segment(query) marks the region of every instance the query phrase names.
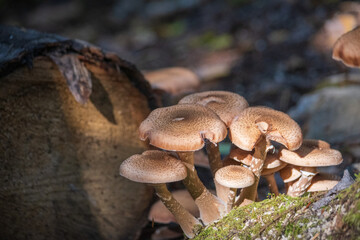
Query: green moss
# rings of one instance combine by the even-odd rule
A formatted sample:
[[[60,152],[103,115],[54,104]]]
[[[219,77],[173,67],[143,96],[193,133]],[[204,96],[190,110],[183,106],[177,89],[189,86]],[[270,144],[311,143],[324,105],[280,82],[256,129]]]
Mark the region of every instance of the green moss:
[[[251,239],[270,229],[275,233],[279,234],[284,231],[284,227],[279,222],[273,220],[285,219],[287,214],[292,211],[295,211],[307,205],[309,201],[309,196],[298,198],[293,198],[282,194],[276,198],[272,197],[263,201],[254,203],[244,207],[239,207],[234,209],[226,216],[218,222],[209,226],[200,233],[195,239],[231,239],[236,236],[240,239]],[[296,226],[291,230],[290,228],[287,230],[290,234],[290,230],[293,232],[299,231],[300,226]]]
[[[280,236],[285,236],[291,239],[297,239],[299,238],[306,239],[314,236],[316,230],[310,231],[308,229],[315,229],[327,223],[337,215],[341,213],[345,226],[340,230],[332,230],[338,232],[334,232],[334,239],[338,239],[346,235],[347,239],[356,239],[356,236],[360,236],[360,175],[358,175],[355,184],[339,193],[335,199],[329,204],[316,212],[328,217],[320,217],[314,212],[306,210],[310,203],[314,202],[321,198],[324,193],[312,194],[307,194],[303,197],[293,198],[282,194],[278,197],[268,196],[268,199],[243,207],[239,207],[234,209],[226,216],[218,222],[211,225],[206,228],[197,236],[193,239],[232,239],[235,237],[238,239],[253,239],[266,236],[269,239],[276,239]],[[340,212],[345,208],[347,213],[344,216],[344,211]],[[330,237],[327,234],[326,238]]]

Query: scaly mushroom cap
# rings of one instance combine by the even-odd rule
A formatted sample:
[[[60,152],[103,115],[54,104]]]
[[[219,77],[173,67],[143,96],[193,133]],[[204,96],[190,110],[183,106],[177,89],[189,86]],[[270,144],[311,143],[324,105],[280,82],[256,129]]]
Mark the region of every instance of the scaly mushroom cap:
[[[291,164],[298,166],[309,167],[316,167],[338,165],[343,161],[341,153],[338,151],[333,149],[327,148],[326,142],[320,140],[315,144],[311,145],[311,141],[304,140],[305,144],[303,144],[300,148],[295,151],[290,151],[284,148],[280,150],[280,159],[285,162]],[[316,146],[325,146],[325,148],[319,148]]]
[[[159,148],[171,151],[194,151],[200,149],[204,146],[204,138],[215,144],[223,140],[227,134],[227,130],[225,125],[215,113],[202,105],[184,104],[155,109],[141,124],[139,128],[140,140],[150,139],[150,144]]]
[[[286,183],[294,181],[300,177],[302,175],[299,169],[301,168],[291,165],[289,165],[279,171],[280,173],[281,178],[283,179],[284,183]]]
[[[179,67],[173,67],[169,68],[165,68],[145,73],[144,76],[151,84],[152,88],[156,89],[160,89],[165,91],[174,95],[186,92],[193,91],[200,86],[200,81],[197,75],[190,70],[185,68]]]
[[[164,152],[155,150],[150,150],[142,153],[134,155],[123,161],[123,162],[120,166],[120,175],[131,180],[136,182],[147,183],[151,183],[155,184],[173,182],[183,180],[187,175],[186,167],[182,164],[180,160]]]
[[[148,220],[166,224],[172,222],[176,222],[176,220],[174,216],[167,208],[162,202],[163,201],[159,200],[153,204],[150,209],[148,216]],[[172,196],[187,210],[193,215],[196,217],[199,217],[199,210],[195,203],[195,202],[187,190],[178,190],[173,192],[172,191]]]
[[[268,139],[281,143],[287,148],[291,150],[296,150],[301,146],[302,140],[302,134],[299,125],[285,113],[265,107],[249,107],[242,111],[239,116],[235,119],[230,126],[230,138],[232,142],[240,148],[247,151],[251,151],[258,141],[262,134],[265,134]]]
[[[347,66],[352,67],[360,67],[360,40],[359,42],[360,36],[360,27],[358,27],[353,30],[349,32],[342,35],[336,42],[333,49],[333,53],[332,57],[336,60],[341,61]]]
[[[209,108],[215,112],[228,127],[234,118],[241,113],[244,109],[248,107],[247,101],[241,96],[235,93],[230,92],[226,91],[208,91],[204,92],[196,93],[186,96],[179,101],[179,104],[199,104]]]
[[[331,189],[338,183],[340,179],[338,176],[334,175],[333,175],[321,173],[319,174],[317,174],[312,180],[312,182],[306,191],[308,192],[323,191],[327,191]]]
[[[244,167],[236,165],[229,165],[218,170],[215,175],[215,179],[222,185],[226,187],[233,188],[244,188],[250,186],[254,183],[255,179],[253,174],[251,171]]]

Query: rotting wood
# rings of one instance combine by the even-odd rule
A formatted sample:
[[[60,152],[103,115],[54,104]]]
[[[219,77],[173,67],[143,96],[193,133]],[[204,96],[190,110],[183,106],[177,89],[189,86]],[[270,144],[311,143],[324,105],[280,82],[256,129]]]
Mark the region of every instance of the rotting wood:
[[[105,53],[100,49],[89,44],[39,32],[8,27],[0,27],[0,202],[0,239],[131,239],[146,221],[145,212],[152,198],[152,190],[140,184],[133,183],[122,178],[117,174],[120,163],[130,155],[144,151],[148,147],[139,140],[137,130],[138,126],[151,110],[156,107],[149,85],[135,66],[110,53]],[[92,91],[84,105],[76,101],[58,67],[48,56],[73,56],[89,73]]]

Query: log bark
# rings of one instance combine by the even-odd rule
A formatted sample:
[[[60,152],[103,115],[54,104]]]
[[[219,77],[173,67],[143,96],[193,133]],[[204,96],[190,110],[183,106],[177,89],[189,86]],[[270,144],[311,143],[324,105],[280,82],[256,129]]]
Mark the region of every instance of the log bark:
[[[148,146],[139,140],[137,130],[140,123],[156,105],[149,85],[134,65],[123,60],[115,54],[105,52],[90,44],[34,31],[1,26],[0,31],[0,204],[0,239],[133,239],[142,222],[146,222],[146,212],[152,198],[152,190],[144,185],[131,182],[119,176],[118,171],[120,163],[132,154],[140,153]]]

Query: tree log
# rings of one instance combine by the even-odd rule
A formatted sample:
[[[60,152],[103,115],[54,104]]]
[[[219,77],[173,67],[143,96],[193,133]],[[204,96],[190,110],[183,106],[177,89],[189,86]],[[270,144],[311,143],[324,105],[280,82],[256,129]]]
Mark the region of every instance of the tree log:
[[[131,182],[119,176],[118,170],[121,162],[132,154],[141,153],[148,146],[139,140],[137,129],[140,123],[156,105],[149,85],[134,65],[123,60],[114,54],[105,52],[98,48],[87,43],[69,39],[54,35],[2,26],[0,30],[0,203],[0,239],[132,239],[146,219],[145,214],[152,198],[152,190],[144,185]]]

